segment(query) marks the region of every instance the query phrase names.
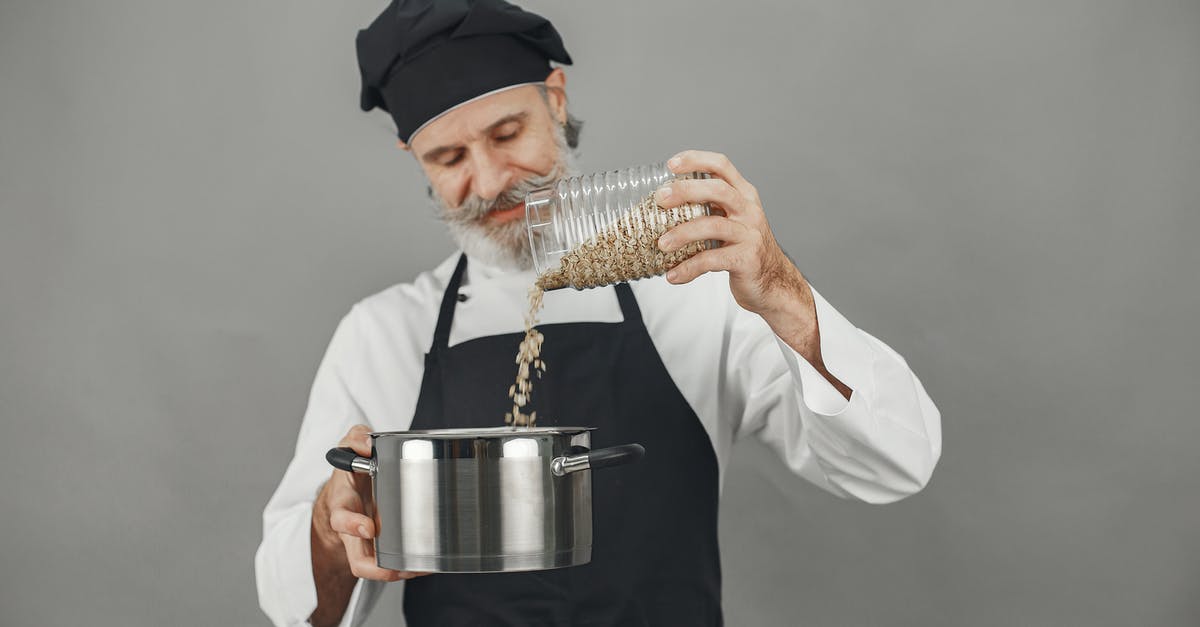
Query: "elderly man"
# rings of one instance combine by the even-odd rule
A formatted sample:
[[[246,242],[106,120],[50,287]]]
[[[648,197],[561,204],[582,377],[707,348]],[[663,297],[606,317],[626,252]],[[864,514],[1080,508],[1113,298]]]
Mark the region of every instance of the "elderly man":
[[[712,178],[674,182],[655,192],[659,205],[710,202],[720,214],[679,225],[658,241],[666,252],[698,240],[719,240],[722,246],[700,253],[659,278],[580,292],[563,290],[547,293],[541,318],[547,370],[536,399],[596,428],[594,446],[639,441],[649,453],[641,464],[594,475],[594,559],[584,566],[539,572],[424,575],[377,567],[372,542],[377,531],[363,504],[368,496],[362,481],[324,464],[324,451],[338,443],[370,456],[369,431],[502,425],[529,288],[534,279],[524,224],[524,195],[574,171],[571,152],[580,126],[567,112],[566,74],[550,63],[571,64],[561,39],[549,21],[500,0],[396,0],[358,37],[363,109],[384,108],[396,122],[400,147],[413,155],[429,182],[431,196],[459,248],[436,268],[356,303],[340,322],[317,372],[293,459],[264,513],[264,537],[255,559],[261,606],[275,624],[360,624],[386,582],[405,580],[404,614],[411,625],[721,625],[717,517],[721,481],[733,441],[744,434],[764,439],[796,474],[841,497],[885,504],[916,492],[926,484],[941,452],[940,414],[905,361],[881,341],[855,327],[816,292],[778,246],[754,188],[722,154],[688,149],[668,159],[673,173],[708,172]]]

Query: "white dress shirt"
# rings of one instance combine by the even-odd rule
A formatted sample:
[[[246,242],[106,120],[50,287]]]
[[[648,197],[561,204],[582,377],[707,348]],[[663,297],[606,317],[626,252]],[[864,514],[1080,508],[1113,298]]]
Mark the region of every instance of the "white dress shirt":
[[[881,341],[854,326],[814,290],[822,356],[829,371],[854,391],[848,401],[808,362],[774,334],[762,318],[739,307],[730,293],[727,273],[707,274],[684,286],[671,285],[661,277],[631,282],[647,329],[668,372],[710,436],[723,479],[734,439],[750,434],[768,444],[794,473],[838,496],[873,503],[890,503],[918,491],[926,484],[941,453],[940,413],[904,359]],[[264,512],[264,536],[255,558],[259,605],[276,625],[305,625],[317,604],[310,554],[310,528],[313,502],[332,470],[323,457],[354,424],[366,424],[376,431],[406,430],[413,416],[423,373],[423,358],[431,343],[442,297],[458,258],[458,251],[433,270],[361,300],[339,322],[315,377],[293,458]],[[534,274],[501,270],[470,259],[450,334],[450,346],[478,337],[521,332]],[[539,323],[618,322],[623,318],[613,287],[579,291],[567,289],[546,293]],[[341,625],[361,625],[382,590],[382,583],[359,581]],[[560,425],[573,422],[569,416],[556,416]]]

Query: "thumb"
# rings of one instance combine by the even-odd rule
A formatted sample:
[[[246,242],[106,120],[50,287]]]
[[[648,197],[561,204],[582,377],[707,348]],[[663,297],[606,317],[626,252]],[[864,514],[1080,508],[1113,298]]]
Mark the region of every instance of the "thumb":
[[[359,456],[369,457],[372,453],[372,439],[370,435],[371,431],[369,427],[365,425],[356,425],[350,429],[340,442],[339,446],[352,448]]]

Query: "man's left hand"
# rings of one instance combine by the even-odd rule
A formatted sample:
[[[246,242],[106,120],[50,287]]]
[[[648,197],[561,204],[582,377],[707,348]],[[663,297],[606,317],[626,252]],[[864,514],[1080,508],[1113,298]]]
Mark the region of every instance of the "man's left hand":
[[[742,176],[724,154],[689,149],[668,159],[668,167],[673,173],[706,172],[714,178],[675,180],[656,190],[656,202],[665,209],[687,203],[709,203],[715,210],[713,215],[699,217],[672,228],[659,239],[659,248],[665,252],[677,250],[694,241],[716,240],[722,243],[720,247],[700,252],[669,271],[666,279],[673,284],[687,283],[707,272],[728,271],[731,293],[740,306],[763,317],[775,333],[811,363],[848,398],[849,390],[825,370],[820,351],[819,334],[814,300],[806,279],[779,246],[769,225],[757,189]]]
[[[676,226],[659,239],[659,248],[668,253],[695,241],[716,240],[722,243],[720,247],[704,251],[679,264],[667,274],[667,281],[678,284],[686,283],[707,272],[729,271],[731,291],[738,304],[747,310],[767,317],[780,310],[791,309],[798,303],[811,304],[811,296],[805,279],[779,246],[770,228],[757,190],[742,176],[724,154],[693,150],[680,153],[667,162],[672,173],[706,172],[714,178],[676,180],[661,187],[656,193],[656,203],[667,209],[687,203],[709,203],[715,210],[712,215],[697,218]]]

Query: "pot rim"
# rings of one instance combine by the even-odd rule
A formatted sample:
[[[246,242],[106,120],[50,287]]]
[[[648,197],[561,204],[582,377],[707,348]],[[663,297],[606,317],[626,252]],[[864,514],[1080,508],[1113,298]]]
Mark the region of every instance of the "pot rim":
[[[371,438],[385,437],[414,437],[440,439],[461,439],[465,438],[478,439],[485,439],[535,435],[571,435],[596,430],[596,427],[519,427],[503,426],[501,427],[455,428],[373,432],[369,433]]]

